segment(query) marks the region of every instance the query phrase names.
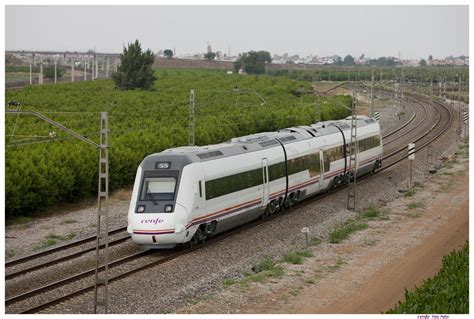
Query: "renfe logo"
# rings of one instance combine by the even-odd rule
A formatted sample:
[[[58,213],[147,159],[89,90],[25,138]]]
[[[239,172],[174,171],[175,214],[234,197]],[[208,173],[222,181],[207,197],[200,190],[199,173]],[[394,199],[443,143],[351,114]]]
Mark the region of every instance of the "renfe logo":
[[[164,222],[164,220],[158,217],[155,219],[147,219],[141,220],[141,223],[144,224],[160,224]]]

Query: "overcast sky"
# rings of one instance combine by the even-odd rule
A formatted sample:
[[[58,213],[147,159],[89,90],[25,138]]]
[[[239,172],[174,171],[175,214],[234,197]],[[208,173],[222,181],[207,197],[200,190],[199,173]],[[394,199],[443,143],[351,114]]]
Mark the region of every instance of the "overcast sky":
[[[402,58],[426,58],[431,54],[436,57],[468,55],[468,6],[6,6],[6,50],[55,50],[84,51],[95,48],[99,52],[121,52],[123,45],[136,39],[142,43],[142,47],[156,51],[167,48],[176,49],[177,54],[206,52],[207,42],[211,44],[213,51],[228,52],[230,46],[231,54],[253,50],[266,50],[274,54],[314,54],[321,56],[337,54],[343,56],[347,54],[358,56],[363,53],[369,57],[388,56],[398,56],[400,50]]]

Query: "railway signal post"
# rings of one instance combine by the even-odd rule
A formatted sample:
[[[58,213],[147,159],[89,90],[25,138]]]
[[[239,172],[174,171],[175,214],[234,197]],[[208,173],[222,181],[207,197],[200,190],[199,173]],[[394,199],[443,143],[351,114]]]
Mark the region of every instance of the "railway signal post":
[[[415,147],[415,143],[409,143],[408,148],[408,157],[410,164],[410,174],[409,183],[409,187],[412,187],[413,183],[413,162],[415,158],[415,154],[416,150]]]

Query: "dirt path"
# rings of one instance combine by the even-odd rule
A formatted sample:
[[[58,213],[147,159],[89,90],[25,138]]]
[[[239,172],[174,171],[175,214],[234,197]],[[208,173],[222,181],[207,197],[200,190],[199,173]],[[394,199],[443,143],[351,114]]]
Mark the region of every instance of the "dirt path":
[[[303,265],[282,263],[285,275],[281,279],[273,278],[243,286],[237,283],[206,299],[181,309],[177,313],[378,313],[386,311],[395,306],[399,300],[403,300],[405,288],[410,289],[420,285],[424,280],[436,274],[440,269],[442,257],[461,247],[469,237],[469,195],[468,186],[469,182],[468,163],[467,158],[458,158],[418,188],[414,196],[400,197],[381,209],[385,212],[385,217],[369,221],[367,229],[355,233],[339,244],[331,244],[326,241],[315,247],[310,248],[314,256],[306,259]]]
[[[370,280],[361,287],[357,287],[358,293],[353,293],[333,303],[322,305],[313,301],[332,293],[333,287],[327,287],[313,290],[295,304],[295,312],[306,313],[380,313],[393,307],[399,300],[403,299],[405,288],[410,289],[421,285],[424,279],[434,276],[440,269],[443,256],[449,254],[452,250],[461,248],[468,238],[469,234],[468,230],[469,224],[468,217],[468,193],[466,187],[469,178],[466,174],[451,194],[456,197],[463,193],[467,195],[462,197],[460,202],[454,204],[444,200],[444,196],[430,207],[424,218],[432,219],[441,217],[447,210],[453,210],[448,221],[443,224],[420,244],[407,250],[403,255],[399,256],[388,265],[373,273]],[[350,281],[354,274],[354,268],[361,267],[373,260],[386,257],[391,252],[382,247],[362,258],[351,267],[339,273],[338,282]],[[396,233],[400,236],[408,236],[422,226],[412,225]]]

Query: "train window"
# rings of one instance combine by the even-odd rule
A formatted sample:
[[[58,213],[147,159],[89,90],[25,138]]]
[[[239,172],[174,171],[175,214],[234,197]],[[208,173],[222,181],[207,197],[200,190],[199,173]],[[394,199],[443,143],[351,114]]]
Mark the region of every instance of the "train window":
[[[176,177],[145,177],[142,188],[141,200],[149,201],[168,200],[174,200],[176,184]]]
[[[262,172],[261,168],[256,169],[235,174],[223,177],[208,181],[206,181],[206,200],[215,198],[256,186],[262,184]]]
[[[310,177],[312,177],[320,174],[320,162],[319,153],[315,154],[312,154],[308,155],[309,165],[309,171]]]

